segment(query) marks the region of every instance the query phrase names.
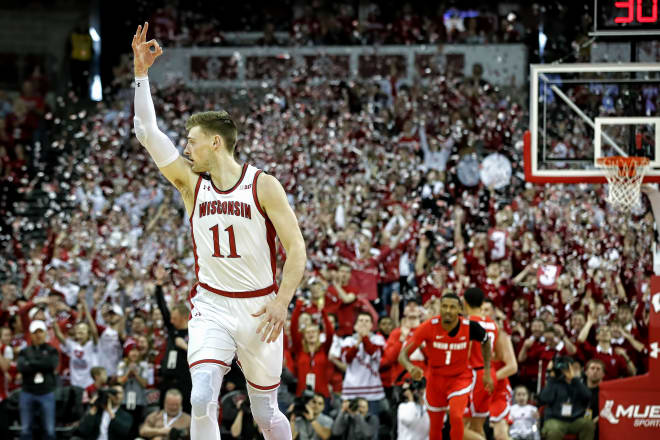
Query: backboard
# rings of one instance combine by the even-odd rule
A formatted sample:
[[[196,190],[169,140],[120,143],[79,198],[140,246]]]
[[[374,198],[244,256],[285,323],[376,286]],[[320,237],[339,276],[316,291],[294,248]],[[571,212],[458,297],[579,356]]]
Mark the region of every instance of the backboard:
[[[531,65],[530,90],[530,131],[525,134],[524,145],[525,179],[533,183],[606,183],[604,170],[595,163],[598,158],[612,156],[639,156],[648,157],[652,163],[643,182],[660,182],[660,64],[629,63],[625,64],[583,64]]]

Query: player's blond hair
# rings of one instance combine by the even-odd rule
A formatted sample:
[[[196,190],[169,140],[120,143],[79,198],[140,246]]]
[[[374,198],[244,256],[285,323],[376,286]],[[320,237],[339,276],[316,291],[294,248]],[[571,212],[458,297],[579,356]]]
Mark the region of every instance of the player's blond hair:
[[[237,127],[227,111],[210,111],[197,113],[190,116],[186,123],[186,129],[189,130],[198,125],[206,135],[220,135],[223,139],[227,148],[228,152],[233,153],[236,144],[237,136]]]

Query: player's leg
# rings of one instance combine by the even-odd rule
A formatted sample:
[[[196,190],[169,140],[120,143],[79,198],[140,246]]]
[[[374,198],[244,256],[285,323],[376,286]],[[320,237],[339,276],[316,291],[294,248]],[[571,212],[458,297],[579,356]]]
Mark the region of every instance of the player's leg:
[[[509,425],[506,419],[510,411],[508,385],[508,380],[507,383],[507,387],[502,390],[497,389],[502,387],[498,381],[494,395],[491,401],[490,412],[490,425],[493,430],[494,440],[509,440],[508,429]]]
[[[265,304],[273,299],[276,295],[272,294],[262,297],[245,299],[235,303],[235,313],[245,318],[235,335],[238,360],[248,384],[248,390],[253,418],[260,428],[266,440],[284,440],[292,438],[291,428],[288,418],[278,409],[277,394],[282,370],[283,352],[283,332],[276,341],[269,343],[261,341],[261,335],[255,332],[261,320],[250,316]]]
[[[491,422],[491,426],[493,430],[493,435],[495,440],[510,440],[508,433],[508,426],[507,420],[503,419],[495,422]]]
[[[447,392],[447,396],[449,407],[449,420],[451,427],[450,436],[451,440],[462,440],[465,432],[463,420],[467,406],[470,393],[475,386],[476,378],[476,373],[471,370],[467,370],[459,376],[451,378],[448,382]]]
[[[292,439],[292,435],[290,423],[284,414],[278,409],[277,395],[278,387],[268,390],[263,390],[255,388],[248,383],[248,393],[250,400],[252,414],[255,421],[261,429],[266,440],[288,440]]]
[[[485,388],[483,382],[483,376],[486,372],[482,369],[476,371],[476,382],[474,388],[470,393],[468,413],[470,416],[466,418],[465,427],[466,427],[465,436],[465,440],[476,440],[485,439],[484,425],[487,417],[489,416],[489,409],[492,395]],[[496,383],[495,372],[491,369],[493,383]]]
[[[440,412],[432,411],[431,409],[427,409],[429,416],[430,422],[429,439],[433,439],[435,438],[442,439],[443,437],[442,430],[443,432],[444,423],[445,411]]]
[[[236,344],[227,327],[232,321],[229,310],[223,302],[227,299],[198,288],[198,293],[191,301],[193,307],[188,327],[189,334],[188,355],[188,362],[191,368],[192,389],[191,394],[191,440],[220,439],[220,432],[218,422],[218,399],[224,375],[228,372],[236,351]]]
[[[468,393],[456,396],[449,399],[449,420],[451,427],[450,436],[451,440],[463,440],[464,438],[465,431],[463,423],[463,415],[468,402]]]
[[[220,440],[220,431],[218,421],[218,400],[223,377],[228,368],[220,364],[208,363],[202,363],[192,367],[191,372],[192,381],[193,385],[191,395],[191,440],[213,439]]]
[[[430,423],[429,439],[443,439],[443,431],[445,415],[448,409],[447,394],[445,391],[446,387],[446,378],[442,376],[429,377],[425,395],[425,406],[429,415]]]

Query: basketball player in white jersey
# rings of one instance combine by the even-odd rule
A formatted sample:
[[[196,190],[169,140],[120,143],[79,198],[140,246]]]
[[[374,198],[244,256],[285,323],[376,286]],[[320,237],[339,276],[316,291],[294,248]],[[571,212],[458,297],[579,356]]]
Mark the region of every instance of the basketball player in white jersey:
[[[252,414],[267,439],[292,439],[289,422],[278,409],[277,396],[283,357],[283,328],[287,315],[287,307],[302,277],[306,260],[305,245],[295,216],[280,182],[250,165],[237,163],[234,157],[237,129],[227,112],[208,112],[195,114],[187,121],[188,141],[184,153],[190,160],[181,157],[172,143],[158,128],[147,76],[148,69],[163,51],[155,40],[146,41],[148,24],[139,27],[133,39],[135,83],[135,129],[138,140],[148,151],[162,173],[180,192],[190,219],[198,283],[191,294],[191,318],[189,324],[188,360],[192,378],[191,402],[192,406],[191,436],[193,440],[220,439],[217,417],[219,390],[235,354],[247,380]],[[283,244],[287,256],[279,289],[275,281],[275,235]]]

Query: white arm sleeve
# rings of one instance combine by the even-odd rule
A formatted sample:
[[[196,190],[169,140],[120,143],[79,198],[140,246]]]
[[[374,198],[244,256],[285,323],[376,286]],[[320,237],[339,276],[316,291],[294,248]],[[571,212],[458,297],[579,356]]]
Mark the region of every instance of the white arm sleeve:
[[[175,161],[179,156],[178,151],[170,139],[162,132],[158,129],[154,107],[150,91],[148,77],[136,77],[134,105],[135,109],[134,124],[137,139],[148,151],[156,164],[160,168],[164,167]]]

